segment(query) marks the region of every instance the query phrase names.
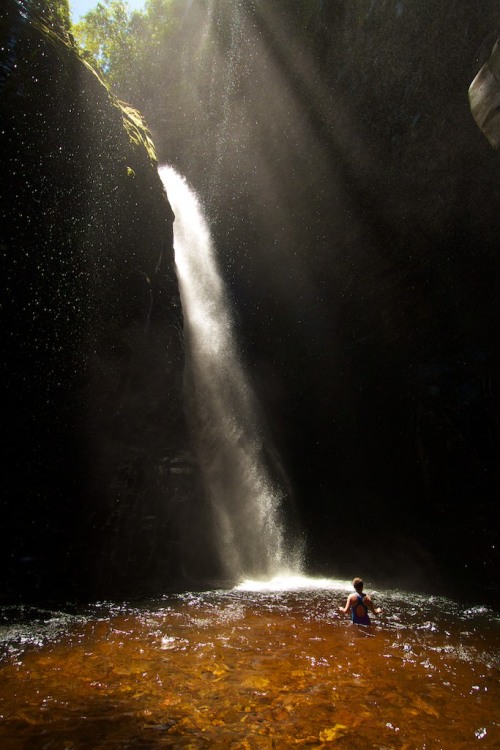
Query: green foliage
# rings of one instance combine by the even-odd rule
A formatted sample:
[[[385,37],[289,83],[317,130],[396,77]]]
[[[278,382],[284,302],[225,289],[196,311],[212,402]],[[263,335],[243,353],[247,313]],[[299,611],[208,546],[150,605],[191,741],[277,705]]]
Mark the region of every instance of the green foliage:
[[[69,0],[50,0],[47,4],[51,14],[65,31],[69,31],[71,27],[69,5]]]
[[[77,43],[91,63],[99,69],[118,97],[139,105],[144,98],[151,77],[160,70],[158,65],[162,58],[162,49],[169,46],[169,38],[176,25],[182,3],[177,0],[148,0],[144,12],[130,11],[125,0],[103,0],[78,23],[73,26],[72,31]]]
[[[130,15],[126,3],[121,0],[105,0],[97,5],[95,9],[86,14],[80,23],[74,25],[72,31],[79,46],[86,50],[87,57],[103,74],[109,83],[123,89],[132,73],[137,54],[133,31],[134,25],[133,17],[135,14]]]

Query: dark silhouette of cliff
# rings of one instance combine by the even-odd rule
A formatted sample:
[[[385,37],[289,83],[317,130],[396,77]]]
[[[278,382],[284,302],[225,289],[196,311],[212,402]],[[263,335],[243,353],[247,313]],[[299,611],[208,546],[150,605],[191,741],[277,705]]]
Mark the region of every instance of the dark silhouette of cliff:
[[[183,363],[182,318],[173,257],[173,215],[158,174],[155,150],[140,113],[116,99],[77,52],[71,39],[50,15],[45,4],[9,0],[2,9],[0,76],[1,102],[0,229],[2,304],[2,405],[3,459],[1,513],[2,596],[5,600],[133,595],[163,591],[197,571],[197,550],[186,538],[203,515],[196,505],[197,484],[189,452],[182,400]]]

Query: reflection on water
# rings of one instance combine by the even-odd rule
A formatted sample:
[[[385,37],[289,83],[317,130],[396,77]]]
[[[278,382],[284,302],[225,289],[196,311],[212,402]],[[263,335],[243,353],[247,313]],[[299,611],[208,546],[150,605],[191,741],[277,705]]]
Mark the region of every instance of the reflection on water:
[[[177,595],[139,606],[100,603],[77,614],[3,608],[1,612],[0,713],[0,749],[5,750],[152,748],[229,748],[236,750],[289,747],[416,750],[500,747],[498,661],[500,645],[498,616],[486,608],[463,609],[449,600],[399,592],[376,591],[375,599],[386,611],[372,628],[356,627],[336,611],[350,589],[342,582],[295,581],[292,589],[283,583],[261,590],[250,583],[233,590]]]

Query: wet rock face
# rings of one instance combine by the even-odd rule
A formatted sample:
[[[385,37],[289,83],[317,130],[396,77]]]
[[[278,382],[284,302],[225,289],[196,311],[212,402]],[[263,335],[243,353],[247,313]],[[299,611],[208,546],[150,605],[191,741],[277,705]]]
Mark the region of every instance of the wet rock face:
[[[478,126],[484,133],[493,148],[498,149],[500,145],[500,39],[495,44],[489,61],[483,65],[469,87],[469,99],[472,113]]]
[[[68,38],[48,22],[42,11],[30,14],[17,2],[8,2],[3,22],[0,82],[2,101],[1,170],[2,346],[2,389],[5,474],[2,495],[2,592],[5,597],[84,596],[100,592],[141,592],[141,580],[161,588],[178,578],[180,564],[171,541],[178,536],[179,510],[192,489],[192,474],[172,471],[186,451],[182,398],[182,320],[173,260],[173,215],[158,176],[152,144],[137,112],[121,108],[91,69],[77,55]]]
[[[160,151],[172,153],[210,208],[221,265],[233,299],[256,389],[295,493],[308,540],[310,565],[343,570],[348,578],[360,566],[391,578],[396,570],[423,571],[423,580],[433,580],[432,561],[441,569],[444,582],[468,580],[473,590],[487,580],[498,580],[498,546],[495,540],[498,474],[500,388],[498,211],[500,187],[498,156],[472,119],[467,95],[470,83],[489,57],[498,32],[498,3],[423,2],[352,0],[298,3],[274,2],[214,3],[213,45],[207,45],[195,75],[203,75],[205,99],[187,98],[194,69],[176,69],[182,117],[175,132],[162,128],[161,91],[146,111]],[[190,59],[208,25],[198,18],[188,33],[180,26],[178,43],[171,46],[177,60]],[[353,506],[369,533],[360,551],[351,541]],[[176,62],[172,59],[163,74],[168,77]]]

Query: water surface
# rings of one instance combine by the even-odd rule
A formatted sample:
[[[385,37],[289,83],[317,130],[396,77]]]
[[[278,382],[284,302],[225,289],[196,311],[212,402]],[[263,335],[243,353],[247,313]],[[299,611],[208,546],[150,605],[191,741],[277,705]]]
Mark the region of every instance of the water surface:
[[[1,750],[167,748],[230,748],[234,750],[293,747],[416,750],[500,747],[499,617],[489,609],[479,606],[466,609],[447,599],[394,591],[375,591],[375,598],[386,610],[370,628],[355,626],[336,611],[350,589],[340,581],[297,581],[264,589],[248,584],[238,589],[176,595],[139,605],[100,602],[74,614],[19,608],[2,609],[0,679],[0,746]]]

